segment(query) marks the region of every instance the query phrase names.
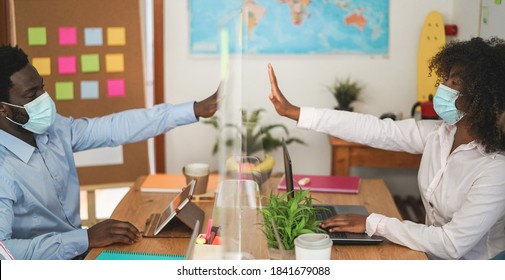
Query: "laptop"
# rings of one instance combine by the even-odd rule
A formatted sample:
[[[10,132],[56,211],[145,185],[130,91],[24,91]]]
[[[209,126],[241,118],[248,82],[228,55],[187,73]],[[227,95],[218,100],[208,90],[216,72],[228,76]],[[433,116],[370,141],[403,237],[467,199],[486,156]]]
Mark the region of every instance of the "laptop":
[[[370,237],[365,233],[335,232],[326,232],[332,240],[333,244],[347,245],[356,244],[377,244],[384,241],[383,237],[375,236]],[[365,207],[361,205],[329,205],[313,204],[319,208],[325,208],[316,211],[316,216],[318,220],[324,220],[338,214],[358,214],[367,215],[369,214]],[[291,192],[287,199],[291,199],[295,196],[293,192],[294,188],[292,166],[290,156],[284,139],[282,138],[286,188],[286,192]]]

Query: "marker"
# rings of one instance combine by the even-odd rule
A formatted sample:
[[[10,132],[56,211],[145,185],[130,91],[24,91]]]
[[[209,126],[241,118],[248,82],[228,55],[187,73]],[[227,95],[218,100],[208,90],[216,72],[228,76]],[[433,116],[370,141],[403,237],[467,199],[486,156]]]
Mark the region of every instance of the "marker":
[[[213,221],[212,217],[211,219],[208,220],[208,223],[205,237],[207,244],[210,244],[210,237]]]

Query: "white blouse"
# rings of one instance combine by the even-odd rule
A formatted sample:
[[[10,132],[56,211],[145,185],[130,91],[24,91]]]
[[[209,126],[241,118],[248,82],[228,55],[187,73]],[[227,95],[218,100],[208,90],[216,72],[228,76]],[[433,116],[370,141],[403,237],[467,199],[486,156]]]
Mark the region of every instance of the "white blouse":
[[[425,225],[396,219],[373,213],[367,218],[366,227],[367,234],[384,236],[391,241],[429,254],[431,258],[452,259],[489,259],[505,249],[505,153],[485,153],[483,146],[474,141],[458,147],[450,154],[456,127],[441,121],[431,120],[416,121],[412,119],[397,121],[389,119],[381,120],[375,116],[336,110],[308,108],[304,106],[301,110],[298,127],[333,135],[347,141],[356,142],[381,149],[407,152],[417,154],[423,154],[418,174],[419,190],[427,213]]]

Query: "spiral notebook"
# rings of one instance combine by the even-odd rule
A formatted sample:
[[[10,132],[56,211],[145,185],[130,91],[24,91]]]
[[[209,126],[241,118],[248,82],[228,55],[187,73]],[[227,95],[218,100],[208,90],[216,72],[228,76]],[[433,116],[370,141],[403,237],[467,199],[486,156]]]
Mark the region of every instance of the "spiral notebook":
[[[100,254],[95,260],[184,260],[185,256],[181,255],[161,254],[151,253],[133,252],[119,251],[107,250],[103,250]]]
[[[112,250],[104,250],[97,256],[96,260],[189,260],[193,258],[193,253],[197,238],[200,232],[200,223],[198,219],[195,224],[193,232],[191,237],[189,243],[188,247],[186,251],[186,255],[164,254],[155,253],[139,252],[116,251]]]

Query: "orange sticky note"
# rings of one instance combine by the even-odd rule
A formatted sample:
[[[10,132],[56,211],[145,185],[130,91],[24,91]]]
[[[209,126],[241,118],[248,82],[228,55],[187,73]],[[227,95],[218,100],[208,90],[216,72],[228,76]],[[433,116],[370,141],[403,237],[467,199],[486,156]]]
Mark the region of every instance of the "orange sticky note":
[[[51,59],[48,57],[34,57],[32,60],[32,65],[37,69],[38,73],[42,76],[50,76],[51,74]]]
[[[107,44],[110,46],[124,46],[126,43],[126,32],[124,27],[108,27],[107,30]]]
[[[106,72],[124,72],[124,55],[121,53],[118,53],[114,54],[106,54],[105,58],[106,66]]]

